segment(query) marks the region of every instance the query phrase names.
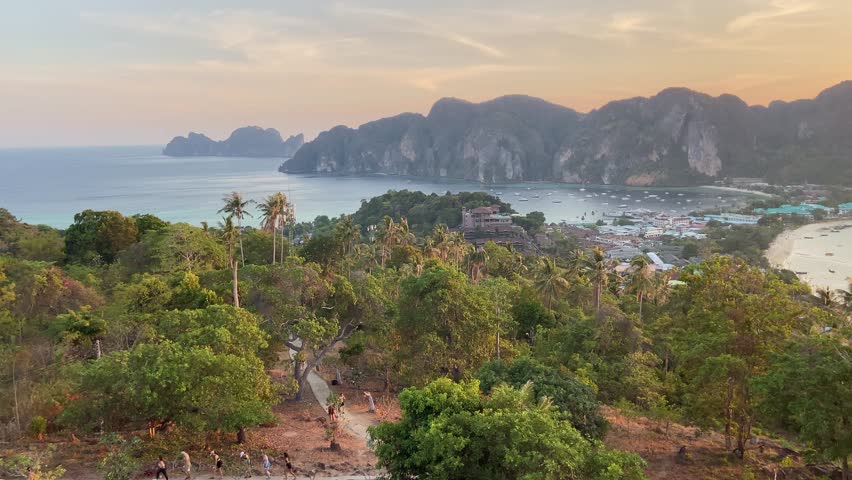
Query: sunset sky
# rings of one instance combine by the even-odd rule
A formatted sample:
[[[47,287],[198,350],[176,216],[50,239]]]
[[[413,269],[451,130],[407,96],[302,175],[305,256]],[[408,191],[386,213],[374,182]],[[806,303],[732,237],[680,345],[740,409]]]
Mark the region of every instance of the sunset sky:
[[[337,124],[353,125],[405,111],[426,112],[437,98],[450,96],[479,101],[510,93],[525,93],[586,112],[611,100],[655,93],[668,86],[684,86],[711,94],[734,93],[750,103],[813,97],[825,88],[852,77],[852,0],[436,0],[287,1],[283,0],[30,0],[3,3],[0,25],[0,147],[69,145],[164,144],[173,136],[193,130],[221,139],[239,125],[275,127],[285,135],[304,132],[309,138]]]

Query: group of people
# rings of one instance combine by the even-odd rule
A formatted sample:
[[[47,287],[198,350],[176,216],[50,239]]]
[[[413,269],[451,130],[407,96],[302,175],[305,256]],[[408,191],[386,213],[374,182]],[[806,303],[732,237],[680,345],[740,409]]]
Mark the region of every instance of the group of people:
[[[192,464],[190,456],[185,450],[180,453],[181,459],[181,471],[185,475],[184,480],[190,480],[192,473]],[[214,463],[214,474],[220,478],[224,478],[224,461],[214,450],[210,450],[210,455],[213,459]],[[161,455],[157,463],[156,474],[156,479],[160,479],[161,475],[165,480],[169,480],[168,471],[168,464]],[[267,478],[271,478],[271,470],[274,459],[264,452],[262,452],[262,460],[261,460],[263,471]],[[295,480],[297,478],[291,461],[287,452],[283,453],[283,461],[285,468],[285,478],[289,478],[291,474]],[[251,459],[249,455],[246,451],[241,451],[239,455],[239,459],[247,468],[251,475]]]

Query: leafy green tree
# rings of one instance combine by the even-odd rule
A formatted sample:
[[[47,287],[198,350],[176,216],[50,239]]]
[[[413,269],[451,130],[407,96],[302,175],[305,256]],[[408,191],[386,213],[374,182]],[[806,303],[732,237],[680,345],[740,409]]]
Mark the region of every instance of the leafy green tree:
[[[517,216],[513,218],[513,223],[523,228],[527,233],[532,234],[539,233],[545,222],[545,216],[542,212],[534,211],[522,216]]]
[[[572,377],[528,357],[521,357],[511,362],[493,361],[484,365],[477,374],[482,391],[487,395],[495,387],[501,384],[506,384],[518,389],[530,382],[535,399],[548,398],[557,406],[571,424],[587,438],[602,439],[607,431],[607,421],[601,416],[595,394],[591,388]]]
[[[671,337],[678,362],[677,373],[685,383],[685,410],[694,420],[709,426],[721,426],[726,436],[728,448],[732,448],[731,439],[736,441],[735,452],[742,457],[754,423],[755,398],[750,383],[765,371],[770,355],[781,348],[795,329],[807,330],[811,324],[806,307],[795,300],[798,287],[787,285],[775,276],[728,257],[716,257],[681,273],[681,278],[688,286],[678,290],[670,305],[673,309]]]
[[[259,327],[259,319],[253,314],[245,310],[228,305],[214,305],[206,308],[193,310],[174,310],[156,314],[155,327],[161,337],[175,342],[183,346],[205,348],[211,349],[215,353],[223,353],[237,355],[244,354],[255,355],[268,346],[267,339],[268,335]]]
[[[71,401],[60,417],[63,423],[89,428],[95,427],[102,420],[108,429],[120,429],[132,425],[146,424],[152,434],[158,426],[173,422],[179,426],[193,430],[233,430],[270,421],[273,417],[271,407],[276,401],[276,392],[259,359],[249,354],[216,353],[208,347],[186,346],[168,340],[153,344],[141,344],[128,351],[113,352],[96,361],[80,366],[76,373],[75,400]]]
[[[168,225],[161,229],[149,231],[144,235],[140,246],[143,250],[142,255],[142,271],[157,272],[165,272],[186,271],[201,272],[221,268],[226,265],[227,257],[224,249],[210,233],[185,223],[179,223]]]
[[[146,233],[153,230],[159,230],[166,227],[169,223],[151,214],[136,214],[131,217],[135,222],[137,227],[139,239]]]
[[[57,263],[63,261],[65,257],[64,249],[65,245],[64,241],[57,230],[44,226],[37,226],[29,229],[19,237],[15,245],[14,250],[15,255],[24,259]]]
[[[74,215],[74,223],[65,231],[65,249],[70,261],[85,263],[112,263],[117,257],[118,253],[134,244],[138,238],[139,231],[135,219],[124,217],[121,213],[114,211],[102,211],[86,210]]]
[[[823,334],[817,337],[804,336],[788,345],[786,349],[773,355],[767,373],[755,381],[761,400],[761,410],[768,423],[785,427],[796,431],[801,439],[815,450],[817,458],[841,462],[844,480],[850,479],[849,459],[852,454],[852,374],[852,346],[844,334]]]
[[[436,265],[425,270],[421,276],[407,277],[402,283],[398,327],[402,340],[400,353],[408,360],[405,371],[411,379],[422,382],[437,375],[451,374],[455,376],[477,369],[492,356],[496,342],[496,330],[497,322],[495,305],[487,290],[471,285],[464,274],[452,268]],[[506,305],[507,313],[510,305]]]
[[[334,276],[333,284],[326,284],[327,294],[323,302],[314,309],[303,310],[301,315],[295,319],[284,323],[282,330],[287,337],[285,344],[297,354],[294,364],[294,376],[298,384],[296,399],[301,401],[305,391],[308,375],[328,353],[340,343],[345,341],[362,328],[369,328],[370,324],[383,317],[385,313],[386,306],[381,289],[373,277],[365,275],[354,275],[349,278]]]
[[[441,480],[464,479],[505,479],[554,480],[567,478],[636,480],[645,478],[642,471],[644,463],[639,457],[607,449],[597,442],[587,440],[568,422],[561,419],[548,401],[535,403],[531,387],[516,389],[505,386],[496,387],[488,397],[480,396],[478,382],[454,383],[447,379],[439,379],[421,389],[408,388],[400,396],[402,419],[394,424],[386,422],[370,429],[380,466],[385,467],[391,479],[426,478]]]
[[[555,326],[555,317],[552,311],[544,306],[530,290],[526,289],[521,292],[517,300],[512,307],[512,315],[518,330],[517,336],[523,338],[529,342],[533,342],[539,328],[550,328]]]
[[[137,459],[141,442],[138,438],[133,438],[127,442],[116,435],[108,434],[99,442],[108,448],[108,452],[101,461],[97,467],[104,473],[104,480],[132,480],[136,475],[139,462]]]
[[[301,254],[307,261],[316,263],[321,266],[324,270],[330,270],[342,260],[342,245],[336,237],[329,235],[315,235],[304,243],[300,251]]]

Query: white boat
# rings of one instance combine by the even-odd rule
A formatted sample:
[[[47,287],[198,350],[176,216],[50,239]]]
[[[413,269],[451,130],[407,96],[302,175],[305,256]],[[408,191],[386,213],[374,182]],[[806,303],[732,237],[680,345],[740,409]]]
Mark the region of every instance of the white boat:
[[[503,192],[497,192],[496,195],[500,196],[498,195],[503,195]]]
[[[514,192],[515,197],[516,196],[520,196],[520,193],[518,192]]]
[[[628,205],[624,204],[620,205],[619,204],[619,208],[628,208]]]
[[[518,199],[520,200],[518,201],[526,202],[524,201],[528,201],[528,199],[527,198],[522,197]]]
[[[579,191],[583,192],[587,190],[585,188],[581,188],[580,187]]]
[[[636,199],[636,200],[634,201],[638,203],[642,201],[640,199]]]
[[[676,195],[680,196],[684,196],[684,194],[683,193],[679,193]]]
[[[547,196],[549,196],[553,195],[553,192],[549,192],[548,191]]]
[[[605,202],[600,205],[606,206],[610,204]]]
[[[533,198],[540,198],[540,195],[536,194],[537,195],[533,195]]]
[[[592,198],[592,195],[585,195],[586,198]]]
[[[562,200],[553,200],[553,203],[562,203]]]

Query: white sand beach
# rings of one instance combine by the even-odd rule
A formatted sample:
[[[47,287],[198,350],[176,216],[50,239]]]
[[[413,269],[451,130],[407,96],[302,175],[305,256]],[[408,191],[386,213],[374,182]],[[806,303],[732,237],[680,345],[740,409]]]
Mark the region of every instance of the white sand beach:
[[[794,230],[786,231],[777,237],[765,254],[771,265],[777,268],[782,268],[797,272],[800,278],[815,288],[847,289],[852,278],[852,218],[809,224]]]
[[[772,198],[776,195],[760,191],[751,190],[733,187],[717,186],[713,185],[708,185],[706,186],[702,186],[701,188],[732,192],[740,193],[750,195]]]

